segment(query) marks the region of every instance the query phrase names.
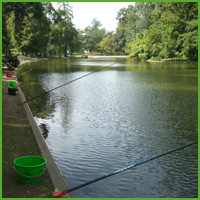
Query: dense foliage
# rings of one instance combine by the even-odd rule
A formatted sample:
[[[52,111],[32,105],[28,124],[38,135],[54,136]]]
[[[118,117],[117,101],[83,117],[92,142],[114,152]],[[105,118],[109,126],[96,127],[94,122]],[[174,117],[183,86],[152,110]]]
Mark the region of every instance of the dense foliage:
[[[71,54],[75,52],[84,52],[85,50],[91,53],[98,52],[102,54],[117,54],[118,51],[122,54],[128,54],[130,58],[145,59],[154,59],[158,60],[171,58],[178,59],[198,60],[198,4],[194,2],[156,2],[136,2],[134,6],[131,5],[126,8],[121,8],[117,14],[118,27],[115,32],[108,32],[103,28],[101,28],[101,22],[95,19],[83,30],[77,30],[72,22],[73,16],[72,6],[65,2],[60,2],[57,11],[50,2],[2,2],[2,41],[3,53],[6,55],[11,55],[11,51],[15,50],[27,56],[50,56],[61,55],[68,56],[68,51]]]
[[[3,56],[2,61],[2,66],[6,66],[9,68],[7,69],[13,70],[13,69],[18,67],[20,63],[18,57],[18,55],[6,55],[8,56]]]
[[[102,26],[100,22],[96,19],[94,19],[91,23],[92,26],[89,26],[85,28],[85,49],[89,50],[91,52],[97,51],[97,44],[104,38],[106,31],[103,27],[102,30],[100,27]]]
[[[197,60],[198,58],[198,4],[186,2],[178,3],[173,2],[173,3],[166,2],[164,3],[157,3],[154,7],[151,12],[151,21],[146,28],[136,31],[136,38],[133,38],[133,41],[127,44],[128,48],[126,51],[129,55],[129,57],[143,59],[156,59],[156,60],[172,58],[182,59]]]
[[[62,2],[57,10],[54,9],[51,3],[31,2],[29,3],[9,2],[2,3],[3,12],[2,16],[3,32],[2,36],[3,42],[3,53],[6,55],[11,53],[11,49],[14,49],[26,55],[41,56],[45,56],[47,52],[51,55],[57,54],[55,53],[62,51],[65,56],[67,56],[67,50],[71,50],[72,53],[79,45],[77,41],[78,41],[78,31],[74,27],[72,23],[72,19],[73,17],[71,8],[68,3]]]
[[[38,53],[42,53],[45,49],[47,45],[48,41],[49,24],[50,24],[44,13],[44,8],[41,3],[32,3],[34,2],[26,3],[19,3],[15,2],[11,3],[6,2],[2,4],[2,26],[4,31],[2,35],[3,43],[3,51],[6,55],[9,54],[11,49],[16,49],[26,54],[33,54],[37,55]]]

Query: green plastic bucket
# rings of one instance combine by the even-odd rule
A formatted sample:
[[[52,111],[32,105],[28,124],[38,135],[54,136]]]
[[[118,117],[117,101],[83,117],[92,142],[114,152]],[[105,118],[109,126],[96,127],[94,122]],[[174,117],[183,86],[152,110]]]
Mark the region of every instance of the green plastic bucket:
[[[45,158],[37,156],[24,156],[22,157],[17,158],[14,160],[14,164],[17,172],[17,178],[20,183],[28,184],[40,182],[42,174],[44,173],[46,169],[45,165],[47,161],[46,160]]]
[[[8,81],[8,87],[15,87],[16,86],[16,82],[14,81]]]

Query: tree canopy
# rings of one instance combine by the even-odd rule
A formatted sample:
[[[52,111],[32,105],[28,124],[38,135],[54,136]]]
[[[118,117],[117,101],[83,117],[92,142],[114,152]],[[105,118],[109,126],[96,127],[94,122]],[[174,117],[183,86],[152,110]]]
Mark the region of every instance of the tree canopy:
[[[43,56],[47,54],[51,56],[58,54],[66,55],[69,50],[71,54],[77,51],[82,51],[86,50],[92,53],[99,52],[103,54],[119,52],[128,54],[130,58],[145,59],[154,59],[158,60],[163,59],[174,58],[194,60],[198,59],[198,2],[136,2],[134,6],[130,5],[126,8],[122,8],[118,11],[116,19],[119,24],[115,32],[109,32],[104,28],[99,20],[94,18],[89,26],[82,30],[77,30],[73,23],[73,12],[72,8],[68,2],[58,2],[59,8],[55,9],[50,2],[2,2],[2,48],[5,55],[10,55],[12,48],[26,55]]]
[[[91,52],[96,51],[98,48],[97,44],[104,38],[106,31],[104,28],[101,29],[102,24],[101,24],[95,17],[91,23],[91,26],[88,26],[86,27],[84,33],[85,31],[85,46],[84,46],[86,50],[89,50]]]
[[[187,2],[175,3],[166,2],[164,3],[157,3],[151,15],[151,25],[147,29],[137,32],[140,36],[128,44],[128,48],[126,52],[129,53],[129,56],[134,58],[155,59],[180,58],[184,59],[197,60],[198,58],[198,4],[194,2]]]
[[[78,35],[78,31],[74,27],[72,22],[73,14],[71,8],[68,3],[62,2],[57,10],[54,9],[51,3],[32,2],[28,3],[18,2],[3,2],[3,11],[2,16],[3,26],[2,24],[3,30],[2,38],[3,40],[3,51],[5,54],[10,53],[10,49],[15,49],[21,52],[28,56],[28,54],[38,56],[46,53],[46,51],[63,51],[65,57],[67,55],[67,49],[74,51],[76,45],[78,45],[77,40]]]

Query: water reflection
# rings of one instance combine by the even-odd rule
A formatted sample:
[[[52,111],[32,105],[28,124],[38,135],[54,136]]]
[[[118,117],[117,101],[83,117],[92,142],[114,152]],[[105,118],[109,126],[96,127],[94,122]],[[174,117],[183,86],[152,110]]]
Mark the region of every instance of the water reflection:
[[[29,103],[37,122],[48,134],[46,140],[59,167],[69,187],[76,186],[99,176],[133,164],[190,142],[197,140],[198,125],[198,95],[197,90],[198,80],[197,65],[177,64],[135,62],[128,60],[116,64],[103,71],[96,73],[53,91]],[[139,167],[73,192],[73,197],[105,197],[110,198],[123,197],[150,198],[197,197],[198,192],[197,177],[197,145],[170,155]],[[34,67],[34,71],[21,78],[22,82],[39,76],[39,81],[29,83],[22,88],[27,99],[52,89],[58,86],[118,61],[118,59],[105,59],[101,60],[97,59],[80,60],[76,59],[63,59],[52,60],[44,65],[37,67],[37,63],[28,64],[21,68],[22,71]]]
[[[46,125],[46,124],[43,123],[39,125],[39,127],[44,138],[45,139],[47,139],[49,131]]]

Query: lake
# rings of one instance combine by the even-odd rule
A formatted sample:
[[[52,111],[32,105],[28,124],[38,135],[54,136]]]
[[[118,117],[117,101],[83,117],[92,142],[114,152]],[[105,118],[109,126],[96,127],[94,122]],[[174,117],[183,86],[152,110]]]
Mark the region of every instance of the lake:
[[[52,91],[29,102],[30,107],[51,152],[69,188],[73,187],[117,170],[142,161],[194,141],[198,140],[198,66],[193,64],[150,63],[146,62],[138,62],[121,58],[109,58],[105,56],[101,58],[77,59],[58,59],[26,63],[18,68],[18,74],[30,69],[34,70],[19,78],[21,83],[37,78],[38,79],[21,86],[27,100],[39,95],[47,91],[99,69],[103,67],[109,67],[101,71],[97,72]],[[72,192],[72,196],[76,198],[187,198],[198,196],[198,145],[194,145],[165,156],[100,181]]]

